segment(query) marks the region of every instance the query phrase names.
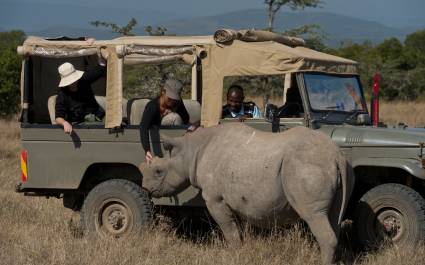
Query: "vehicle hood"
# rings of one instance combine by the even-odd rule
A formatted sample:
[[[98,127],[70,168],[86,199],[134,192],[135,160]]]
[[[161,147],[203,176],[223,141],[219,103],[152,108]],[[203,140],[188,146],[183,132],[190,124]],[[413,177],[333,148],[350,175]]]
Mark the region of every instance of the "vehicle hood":
[[[401,146],[410,147],[420,146],[421,143],[425,143],[425,129],[421,128],[377,128],[369,126],[339,126],[327,131],[329,132],[331,137],[338,145],[361,146],[393,146],[397,147]]]

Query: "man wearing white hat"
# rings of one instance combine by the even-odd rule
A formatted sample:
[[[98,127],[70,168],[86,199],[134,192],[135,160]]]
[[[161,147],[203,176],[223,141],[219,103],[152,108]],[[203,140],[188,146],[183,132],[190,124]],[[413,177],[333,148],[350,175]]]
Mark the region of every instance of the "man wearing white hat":
[[[59,85],[59,92],[56,100],[55,113],[56,117],[55,118],[56,123],[63,126],[65,133],[70,134],[72,131],[72,124],[88,121],[101,121],[105,114],[104,110],[99,105],[96,100],[91,87],[91,84],[106,73],[106,67],[104,66],[104,62],[100,62],[100,65],[91,70],[83,71],[76,70],[74,66],[68,62],[66,62],[58,67],[58,71],[61,78]]]

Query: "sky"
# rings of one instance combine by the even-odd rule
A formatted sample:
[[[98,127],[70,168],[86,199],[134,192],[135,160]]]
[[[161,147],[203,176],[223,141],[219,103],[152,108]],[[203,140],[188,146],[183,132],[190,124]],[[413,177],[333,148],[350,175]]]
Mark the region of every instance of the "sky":
[[[157,14],[158,21],[165,21],[178,18],[187,17],[207,16],[239,10],[255,8],[264,8],[264,0],[154,0],[71,0],[0,0],[0,29],[2,26],[1,13],[5,14],[8,9],[9,3],[38,3],[41,7],[43,4],[68,5],[81,6],[94,8],[102,6],[108,8],[115,8],[121,12],[127,12],[134,14],[135,10],[143,10],[149,12],[148,20],[153,20],[146,22],[155,23],[155,14]],[[425,10],[425,0],[323,0],[323,7],[313,11],[330,12],[375,21],[391,27],[425,26],[425,17],[423,13]],[[22,21],[25,21],[25,16],[20,16],[19,12],[15,10],[10,11],[7,17],[8,20],[14,19]]]

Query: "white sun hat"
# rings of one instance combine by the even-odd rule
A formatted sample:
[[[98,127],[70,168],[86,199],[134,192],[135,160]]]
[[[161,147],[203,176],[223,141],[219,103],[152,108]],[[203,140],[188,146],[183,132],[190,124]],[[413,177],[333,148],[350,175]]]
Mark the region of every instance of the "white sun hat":
[[[61,79],[59,85],[59,87],[65,87],[77,81],[81,78],[84,73],[83,71],[76,70],[72,64],[68,62],[64,63],[58,67],[58,71],[60,75]]]

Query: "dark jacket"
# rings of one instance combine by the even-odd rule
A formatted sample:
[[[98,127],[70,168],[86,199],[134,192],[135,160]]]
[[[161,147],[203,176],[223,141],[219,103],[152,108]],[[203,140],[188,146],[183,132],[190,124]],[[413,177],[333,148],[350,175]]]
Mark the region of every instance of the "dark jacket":
[[[105,114],[104,110],[99,105],[96,100],[91,87],[91,84],[106,73],[106,67],[102,66],[97,66],[96,68],[85,71],[82,77],[77,82],[78,90],[75,92],[70,91],[68,87],[59,88],[58,96],[57,96],[55,108],[55,118],[61,117],[62,118],[69,122],[75,123],[84,122],[85,115],[92,113],[101,120]]]
[[[149,129],[156,125],[158,128],[161,124],[160,103],[160,97],[156,97],[158,98],[153,99],[149,102],[147,104],[144,110],[141,121],[140,126],[140,136],[142,145],[145,152],[150,151],[149,133]],[[189,115],[182,101],[181,100],[177,107],[176,113],[180,115],[184,124],[189,124]]]

